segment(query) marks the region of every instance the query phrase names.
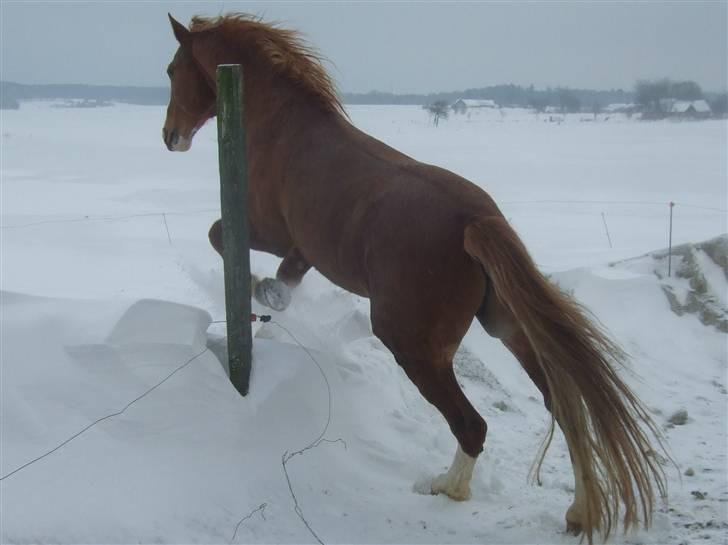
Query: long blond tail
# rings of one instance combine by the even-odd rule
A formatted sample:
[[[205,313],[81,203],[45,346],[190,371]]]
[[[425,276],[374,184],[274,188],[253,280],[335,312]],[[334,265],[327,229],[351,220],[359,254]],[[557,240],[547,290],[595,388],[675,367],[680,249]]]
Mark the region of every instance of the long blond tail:
[[[640,401],[614,370],[626,361],[626,354],[592,322],[583,308],[551,283],[539,272],[518,236],[502,217],[482,217],[474,220],[465,229],[465,250],[483,266],[501,303],[513,313],[528,339],[544,374],[551,396],[552,415],[561,427],[575,461],[582,469],[586,500],[584,533],[591,544],[595,530],[601,531],[605,539],[609,536],[623,506],[625,531],[638,524],[640,515],[646,529],[650,524],[655,501],[655,486],[661,497],[666,497],[665,474],[647,436],[653,436],[657,446],[664,452],[659,431]],[[540,467],[548,444],[547,439],[537,461]]]

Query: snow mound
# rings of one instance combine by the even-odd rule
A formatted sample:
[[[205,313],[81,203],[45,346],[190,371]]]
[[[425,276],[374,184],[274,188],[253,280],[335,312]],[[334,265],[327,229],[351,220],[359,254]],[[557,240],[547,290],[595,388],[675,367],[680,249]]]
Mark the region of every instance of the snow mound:
[[[176,303],[147,299],[136,302],[128,309],[113,328],[106,342],[110,345],[117,346],[136,344],[188,344],[197,348],[204,347],[206,343],[206,332],[212,320],[209,312],[193,307]]]
[[[671,310],[678,315],[695,314],[703,324],[716,328],[724,333],[728,333],[728,235],[725,234],[700,243],[686,243],[672,248],[671,275],[668,276],[669,251],[665,249],[649,253],[645,256],[621,262],[619,264],[630,270],[641,271],[650,270],[660,279],[662,289],[669,301]]]

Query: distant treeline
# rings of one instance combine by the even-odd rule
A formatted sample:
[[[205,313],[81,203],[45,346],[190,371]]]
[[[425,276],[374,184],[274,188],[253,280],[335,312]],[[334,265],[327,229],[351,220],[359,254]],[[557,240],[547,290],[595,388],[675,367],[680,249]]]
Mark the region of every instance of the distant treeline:
[[[55,99],[82,99],[98,101],[111,101],[145,105],[167,105],[169,98],[169,87],[145,87],[69,84],[45,84],[31,85],[0,81],[0,95],[3,108],[19,107],[18,103],[24,100]]]
[[[675,82],[666,79],[653,82],[639,81],[635,86],[635,90],[599,90],[560,88],[537,89],[532,85],[527,87],[510,84],[468,89],[461,91],[444,92],[424,94],[398,94],[376,91],[365,93],[342,93],[344,104],[396,105],[428,105],[441,101],[451,104],[460,99],[491,99],[500,106],[533,108],[539,111],[552,107],[565,111],[597,111],[610,104],[636,102],[644,106],[645,102],[671,95],[673,90],[679,90],[682,94],[689,93],[690,98],[699,98],[703,96],[712,103],[718,99],[725,101],[724,94],[703,93],[695,82]],[[0,81],[0,108],[18,108],[22,100],[55,99],[81,99],[100,103],[112,101],[143,105],[167,105],[169,98],[169,87],[151,87],[63,84],[51,84],[31,85]],[[671,91],[665,93],[663,88]]]
[[[453,104],[458,98],[491,99],[501,106],[517,106],[543,108],[549,106],[563,106],[567,103],[589,108],[596,104],[603,105],[632,101],[634,93],[621,90],[602,91],[578,89],[550,88],[543,90],[515,85],[498,85],[461,91],[420,94],[398,94],[375,91],[364,93],[342,93],[343,103],[350,104],[425,105],[443,100]],[[0,93],[2,97],[3,107],[18,107],[12,105],[25,100],[50,99],[82,99],[102,101],[113,101],[145,105],[167,105],[169,98],[169,89],[165,87],[144,87],[67,84],[54,84],[32,85],[9,82],[0,82]]]
[[[601,107],[614,103],[627,103],[633,100],[635,93],[619,89],[604,91],[582,89],[556,88],[536,89],[533,85],[526,87],[510,84],[456,91],[424,94],[397,94],[374,91],[367,93],[345,93],[343,97],[346,104],[395,104],[426,105],[441,101],[451,104],[459,99],[492,99],[500,106],[515,107],[531,107],[542,110],[548,106],[592,109],[595,105]]]

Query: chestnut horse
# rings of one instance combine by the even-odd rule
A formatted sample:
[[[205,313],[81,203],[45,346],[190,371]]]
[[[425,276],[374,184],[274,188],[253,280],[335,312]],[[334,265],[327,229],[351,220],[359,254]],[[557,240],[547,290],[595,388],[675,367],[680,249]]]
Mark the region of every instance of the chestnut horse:
[[[650,444],[650,435],[659,442],[659,433],[644,407],[615,371],[626,356],[589,318],[581,307],[544,278],[490,196],[474,184],[446,170],[418,162],[358,130],[348,121],[331,81],[313,50],[303,43],[298,34],[241,14],[212,18],[195,17],[188,29],[170,17],[179,48],[168,68],[172,94],[163,131],[165,144],[172,151],[188,151],[194,134],[216,111],[216,66],[230,63],[243,65],[249,178],[249,215],[251,248],[283,257],[276,279],[257,291],[260,299],[285,306],[285,288],[297,285],[312,266],[338,286],[370,300],[372,328],[422,394],[444,416],[459,444],[450,470],[431,481],[432,494],[443,493],[456,500],[468,500],[474,462],[483,449],[487,426],[460,389],[453,370],[453,356],[474,317],[510,350],[542,393],[547,407],[564,433],[569,448],[575,477],[575,499],[566,513],[567,529],[577,534],[583,531],[590,542],[597,531],[608,537],[622,510],[625,530],[642,522],[649,527],[656,493],[665,494],[665,476]],[[219,220],[210,229],[211,244],[223,255]],[[546,440],[538,461],[539,466],[548,444]]]

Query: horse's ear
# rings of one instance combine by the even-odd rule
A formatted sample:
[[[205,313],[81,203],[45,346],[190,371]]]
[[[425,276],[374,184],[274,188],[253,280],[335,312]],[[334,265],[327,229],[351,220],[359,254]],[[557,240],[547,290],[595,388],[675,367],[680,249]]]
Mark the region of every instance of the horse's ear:
[[[168,16],[172,26],[173,32],[180,45],[185,45],[190,42],[191,35],[190,31],[183,25],[176,20],[168,12]]]

